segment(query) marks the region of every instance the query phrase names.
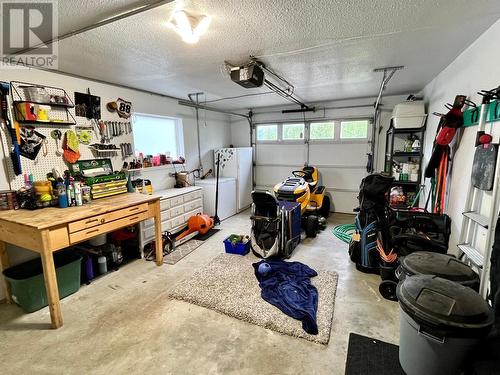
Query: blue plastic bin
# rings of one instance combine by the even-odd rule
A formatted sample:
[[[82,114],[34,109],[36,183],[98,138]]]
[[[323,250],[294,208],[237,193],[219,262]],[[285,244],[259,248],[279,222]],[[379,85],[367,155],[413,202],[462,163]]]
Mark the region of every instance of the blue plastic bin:
[[[225,252],[228,253],[241,255],[245,255],[249,252],[250,248],[250,240],[246,243],[238,243],[234,244],[230,241],[228,236],[224,241],[223,240],[225,247]]]

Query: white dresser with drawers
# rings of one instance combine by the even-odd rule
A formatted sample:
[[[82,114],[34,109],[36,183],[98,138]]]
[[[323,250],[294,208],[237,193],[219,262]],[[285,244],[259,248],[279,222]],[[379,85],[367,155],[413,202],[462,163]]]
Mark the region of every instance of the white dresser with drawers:
[[[189,217],[203,212],[203,199],[201,187],[194,186],[183,188],[174,188],[166,190],[153,192],[161,197],[160,204],[162,227],[163,232],[168,231],[174,233],[183,229],[187,224]],[[140,249],[142,250],[146,244],[154,240],[155,236],[154,229],[154,221],[150,219],[140,223]]]

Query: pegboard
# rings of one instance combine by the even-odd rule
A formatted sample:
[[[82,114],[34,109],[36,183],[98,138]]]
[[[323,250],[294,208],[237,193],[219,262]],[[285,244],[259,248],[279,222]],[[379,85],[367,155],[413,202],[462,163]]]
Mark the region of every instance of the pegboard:
[[[57,155],[58,148],[62,148],[62,143],[65,132],[71,129],[76,132],[80,129],[86,129],[90,130],[92,137],[90,144],[101,142],[97,121],[88,119],[84,117],[76,116],[74,107],[67,109],[77,124],[73,125],[51,124],[33,124],[35,130],[46,137],[44,143],[35,160],[31,160],[21,155],[22,175],[15,176],[10,156],[10,152],[12,145],[10,131],[2,124],[1,137],[4,162],[8,175],[10,188],[16,190],[25,186],[24,175],[32,174],[34,180],[46,180],[46,175],[55,168],[62,172],[70,168],[62,156]],[[109,143],[116,145],[118,150],[104,153],[100,153],[81,143],[79,144],[80,160],[107,158],[111,159],[114,171],[121,170],[124,162],[133,161],[134,155],[122,157],[120,143],[130,143],[134,151],[133,132],[112,137]],[[102,97],[98,92],[91,92],[92,95],[101,96],[101,120],[122,123],[131,122],[132,117],[128,119],[121,119],[116,112],[107,111],[106,103],[117,100],[117,98]],[[52,107],[51,117],[66,121],[66,108],[60,108]],[[53,129],[59,129],[63,135],[62,139],[57,144],[50,134]],[[14,110],[11,98],[9,98],[9,105],[10,119],[14,120]],[[74,91],[65,91],[70,99],[74,102]],[[60,95],[51,88],[46,88],[50,95]],[[32,85],[44,86],[44,82],[37,82]],[[85,87],[79,92],[86,92]],[[19,99],[24,100],[24,97]]]

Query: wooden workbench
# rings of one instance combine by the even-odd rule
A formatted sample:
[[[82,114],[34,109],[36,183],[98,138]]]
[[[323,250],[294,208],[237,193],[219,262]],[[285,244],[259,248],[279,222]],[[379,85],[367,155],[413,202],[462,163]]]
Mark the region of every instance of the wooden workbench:
[[[0,211],[0,263],[2,270],[9,266],[9,261],[5,243],[13,244],[40,253],[52,324],[52,328],[58,328],[62,326],[63,322],[60,308],[59,295],[53,256],[53,252],[89,239],[98,235],[103,234],[138,223],[149,218],[154,218],[155,223],[156,263],[161,266],[163,258],[160,207],[160,197],[135,193],[128,193],[112,197],[96,200],[87,205],[62,209],[58,208],[48,208],[32,211],[27,210],[5,211]],[[11,303],[10,289],[6,281],[7,303]]]

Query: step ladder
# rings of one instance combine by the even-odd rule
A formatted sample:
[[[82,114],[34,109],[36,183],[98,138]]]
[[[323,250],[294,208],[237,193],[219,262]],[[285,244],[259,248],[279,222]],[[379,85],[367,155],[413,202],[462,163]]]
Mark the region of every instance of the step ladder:
[[[499,213],[500,163],[500,149],[497,156],[493,187],[491,191],[486,191],[475,187],[472,182],[472,177],[469,182],[458,245],[460,251],[460,255],[464,257],[464,261],[473,267],[480,277],[480,294],[487,299],[489,289],[490,261],[496,226]],[[478,131],[484,131],[486,126],[486,120],[488,105],[491,100],[497,98],[497,93],[494,91],[484,91],[479,94],[483,95],[483,104],[480,111]],[[484,203],[485,197],[489,196],[491,203],[488,208]]]

